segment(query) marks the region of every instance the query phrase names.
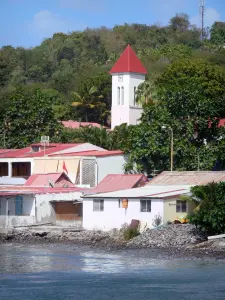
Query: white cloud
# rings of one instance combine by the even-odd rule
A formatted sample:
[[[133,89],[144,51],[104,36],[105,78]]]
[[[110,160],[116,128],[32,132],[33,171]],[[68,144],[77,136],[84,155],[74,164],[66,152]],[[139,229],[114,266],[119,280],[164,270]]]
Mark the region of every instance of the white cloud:
[[[220,15],[218,11],[216,9],[212,8],[208,8],[206,9],[205,18],[205,22],[206,26],[211,26],[215,21],[219,21],[220,19]]]
[[[29,25],[29,29],[34,33],[40,36],[38,37],[45,38],[51,36],[55,33],[58,32],[62,32],[66,33],[70,31],[86,28],[80,24],[80,25],[70,21],[65,20],[58,15],[55,14],[50,11],[46,10],[44,10],[35,14],[32,21]]]
[[[206,8],[205,13],[205,20],[204,18],[205,23],[205,27],[210,27],[215,21],[219,21],[220,19],[220,15],[218,11],[214,8]],[[200,15],[196,15],[190,19],[191,24],[193,24],[199,27],[201,26],[200,21]]]
[[[70,8],[78,10],[83,10],[96,13],[104,11],[106,7],[106,1],[104,0],[59,0],[59,2],[60,6],[66,8]]]

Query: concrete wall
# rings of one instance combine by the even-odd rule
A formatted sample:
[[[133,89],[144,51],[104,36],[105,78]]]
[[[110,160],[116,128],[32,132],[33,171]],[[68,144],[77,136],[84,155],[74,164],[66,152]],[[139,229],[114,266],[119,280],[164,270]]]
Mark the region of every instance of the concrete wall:
[[[123,123],[127,123],[129,125],[137,125],[137,120],[141,117],[142,109],[137,107],[134,97],[135,96],[134,89],[135,88],[137,89],[138,86],[145,81],[145,75],[141,74],[129,73],[122,74],[112,74],[112,103],[111,116],[112,114],[111,123],[112,123],[111,128],[113,129],[114,127]],[[118,88],[120,88],[120,103],[118,103]],[[119,81],[118,75],[123,75],[123,80]],[[122,87],[124,92],[124,100],[122,104]],[[136,107],[137,109],[132,109],[132,107]]]
[[[4,227],[23,226],[35,224],[35,201],[33,196],[29,195],[24,195],[23,198],[22,215],[15,215],[15,205],[16,197],[9,197],[5,198],[1,197],[0,202],[0,227]],[[7,211],[6,213],[7,207],[7,200],[8,202],[8,210],[9,214],[7,217]]]
[[[188,215],[187,214],[191,213],[195,207],[195,206],[193,203],[189,202],[187,202],[187,212],[176,212],[176,200],[181,200],[177,197],[175,198],[173,198],[164,200],[164,216],[163,223],[165,224],[169,221],[171,222],[184,216],[184,217]]]
[[[15,216],[15,197],[6,198],[0,197],[0,227],[4,227],[23,226],[41,223],[47,223],[49,222],[56,223],[55,211],[50,201],[67,201],[65,200],[71,201],[80,200],[81,193],[75,192],[73,193],[49,194],[37,194],[35,197],[30,195],[23,196],[23,212],[22,210],[23,215],[19,216]],[[7,217],[6,204],[8,198],[8,205],[9,215]]]
[[[58,226],[69,227],[78,228],[82,228],[82,221],[76,220],[56,220],[56,225]]]
[[[109,174],[124,174],[124,167],[127,162],[128,159],[126,155],[119,155],[115,156],[99,157],[96,158],[97,164],[97,175],[98,173],[97,182],[98,183],[105,177]]]
[[[124,223],[130,224],[131,220],[134,219],[146,222],[152,227],[152,222],[155,216],[159,214],[163,217],[163,200],[152,200],[151,205],[151,212],[140,212],[140,199],[128,199],[128,208],[126,209],[119,207],[119,199],[104,199],[104,211],[93,211],[93,199],[89,199],[83,199],[83,227],[90,230],[93,229],[109,230],[115,228],[119,229]]]

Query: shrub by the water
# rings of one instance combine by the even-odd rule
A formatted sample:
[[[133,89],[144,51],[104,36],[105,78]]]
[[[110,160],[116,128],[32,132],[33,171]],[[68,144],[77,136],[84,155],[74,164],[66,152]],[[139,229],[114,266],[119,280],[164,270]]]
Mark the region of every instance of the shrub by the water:
[[[211,183],[207,185],[201,186],[196,186],[191,189],[192,196],[189,199],[195,202],[197,206],[193,213],[188,216],[189,222],[204,231],[208,234],[221,234],[225,233],[225,182],[218,183]]]
[[[139,229],[138,227],[133,227],[124,225],[122,229],[123,237],[125,240],[129,240],[139,235],[140,234]]]

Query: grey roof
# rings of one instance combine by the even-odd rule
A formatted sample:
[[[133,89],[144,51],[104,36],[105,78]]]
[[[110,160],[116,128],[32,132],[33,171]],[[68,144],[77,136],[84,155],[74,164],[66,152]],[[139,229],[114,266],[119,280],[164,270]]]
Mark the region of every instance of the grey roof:
[[[0,177],[0,185],[23,185],[26,181],[26,179],[22,178],[15,177],[11,177],[3,176],[4,177]]]
[[[202,185],[210,183],[214,181],[214,182],[218,182],[225,181],[225,171],[172,171],[174,172],[169,171],[165,171],[155,177],[147,183],[148,186],[153,185],[153,186],[158,185]]]
[[[134,188],[130,189],[122,190],[111,192],[95,194],[89,195],[87,194],[82,197],[85,198],[141,198],[145,197],[146,198],[164,198],[177,195],[189,193],[191,185],[177,185],[179,186],[174,185],[168,186],[169,185],[161,186],[152,186],[146,185],[146,186],[138,188]]]

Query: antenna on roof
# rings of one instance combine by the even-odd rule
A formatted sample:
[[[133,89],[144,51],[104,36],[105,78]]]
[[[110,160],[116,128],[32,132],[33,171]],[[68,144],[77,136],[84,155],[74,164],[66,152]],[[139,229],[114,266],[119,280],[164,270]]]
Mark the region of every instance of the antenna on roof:
[[[205,9],[205,0],[200,0],[200,13],[201,29],[201,40],[205,39],[204,38],[204,25]]]
[[[49,186],[53,188],[54,186],[54,185],[51,180],[48,180],[49,184]]]
[[[45,155],[45,147],[49,145],[49,136],[41,136],[41,144],[44,148],[44,157]]]

